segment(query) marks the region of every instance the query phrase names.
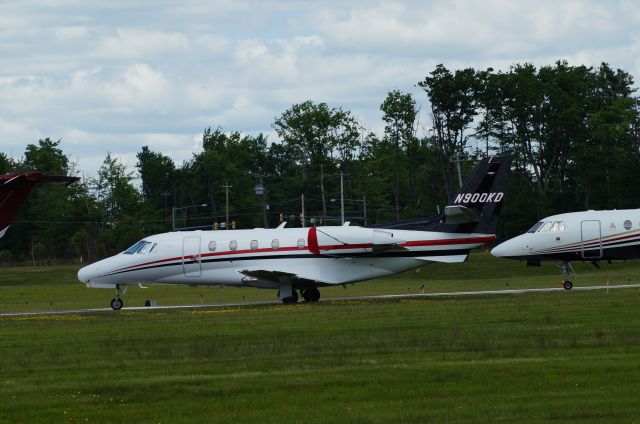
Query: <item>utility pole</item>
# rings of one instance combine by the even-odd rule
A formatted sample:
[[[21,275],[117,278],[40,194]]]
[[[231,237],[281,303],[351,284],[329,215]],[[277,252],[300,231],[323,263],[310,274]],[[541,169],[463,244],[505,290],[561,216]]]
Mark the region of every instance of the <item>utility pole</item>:
[[[366,199],[366,195],[363,195],[363,205],[364,223],[365,228],[367,225],[367,214]]]
[[[225,183],[222,188],[225,188],[225,197],[226,201],[225,214],[225,229],[229,230],[229,189],[233,186]]]
[[[306,227],[305,219],[306,221],[305,213],[305,209],[304,194],[301,194],[301,204],[302,208],[301,217],[301,223],[303,228]]]
[[[345,219],[344,200],[344,196],[343,177],[343,173],[341,170],[340,174],[341,194],[341,223],[343,224],[345,223]]]
[[[462,184],[461,168],[460,163],[466,161],[466,159],[465,159],[459,155],[458,154],[455,158],[451,158],[450,160],[451,162],[455,162],[457,166],[458,177],[460,189],[462,187],[463,183]]]
[[[339,176],[340,174],[340,189],[341,209],[341,223],[344,224],[345,222],[345,217],[344,198],[344,190],[343,177],[351,174],[346,174],[341,171],[340,170]]]

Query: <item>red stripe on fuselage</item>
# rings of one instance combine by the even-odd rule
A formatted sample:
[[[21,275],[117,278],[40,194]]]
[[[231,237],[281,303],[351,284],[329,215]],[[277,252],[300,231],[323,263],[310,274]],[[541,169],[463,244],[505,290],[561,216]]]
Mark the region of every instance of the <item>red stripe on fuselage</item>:
[[[480,243],[482,244],[492,242],[497,238],[492,235],[490,236],[485,236],[465,238],[461,238],[438,240],[410,241],[401,244],[401,246],[406,247],[431,246],[449,245],[462,244],[473,244]]]
[[[318,246],[318,253],[314,253],[314,246],[307,246],[300,248],[296,246],[288,247],[283,247],[276,249],[270,248],[237,250],[233,251],[208,252],[200,255],[192,255],[176,257],[146,262],[118,269],[111,272],[118,272],[144,266],[153,265],[165,262],[187,259],[194,259],[198,257],[212,257],[229,255],[250,254],[256,253],[301,251],[306,250],[313,254],[319,254],[323,251],[338,250],[363,249],[372,248],[373,243],[330,245]],[[400,246],[407,247],[442,246],[464,244],[474,244],[478,243],[483,244],[495,240],[495,236],[480,236],[482,237],[461,238],[451,239],[410,241],[400,244]]]

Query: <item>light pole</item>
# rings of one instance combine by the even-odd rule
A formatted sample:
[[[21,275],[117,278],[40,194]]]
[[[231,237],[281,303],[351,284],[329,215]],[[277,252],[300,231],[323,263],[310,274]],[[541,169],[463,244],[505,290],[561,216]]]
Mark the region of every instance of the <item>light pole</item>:
[[[222,188],[225,188],[225,197],[226,201],[225,214],[225,229],[228,229],[229,225],[229,189],[233,186],[225,183]]]
[[[343,178],[344,176],[348,176],[350,174],[345,174],[341,170],[339,174],[340,178],[340,190],[341,210],[341,224],[345,224],[345,219],[344,200],[344,189]]]
[[[367,212],[366,195],[363,195],[362,199],[353,199],[348,201],[364,204],[363,205],[363,217],[364,226],[367,226],[368,221],[367,218]],[[333,198],[329,200],[332,202],[336,202],[338,200],[334,198]],[[344,216],[343,218],[343,224],[344,222]],[[356,218],[360,218],[358,217],[353,217]]]
[[[262,196],[262,206],[263,214],[264,228],[268,228],[268,224],[266,208],[266,191],[265,187],[263,183],[263,175],[258,175],[260,179],[260,180],[259,184],[254,187],[255,194],[259,196]]]
[[[176,208],[177,207],[172,207],[172,231],[175,231],[175,225],[176,211],[181,210],[186,210],[190,208],[205,207],[209,206],[205,203],[206,204],[196,205],[190,205],[182,207]]]

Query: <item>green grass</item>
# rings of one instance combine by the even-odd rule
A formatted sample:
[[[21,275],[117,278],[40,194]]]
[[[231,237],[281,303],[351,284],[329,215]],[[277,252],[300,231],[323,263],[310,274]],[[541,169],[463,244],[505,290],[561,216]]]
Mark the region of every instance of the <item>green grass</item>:
[[[104,313],[13,318],[1,318],[0,422],[351,422],[567,422],[632,422],[640,417],[638,394],[640,387],[640,339],[639,290],[618,290],[609,292],[554,293],[431,300],[380,301],[348,301],[322,304],[169,311]]]
[[[349,296],[414,293],[420,293],[423,284],[425,293],[526,288],[559,287],[561,276],[558,266],[547,264],[541,267],[527,267],[521,263],[495,258],[485,253],[474,253],[467,262],[460,264],[428,264],[418,269],[394,276],[345,286],[321,288],[322,298]],[[0,312],[55,310],[108,307],[113,294],[111,289],[88,289],[77,281],[77,266],[57,266],[52,267],[4,267],[0,269]],[[150,286],[147,290],[132,285],[123,298],[126,306],[143,306],[147,299],[155,300],[159,305],[169,305],[276,300],[276,290],[226,287]],[[618,284],[640,283],[640,261],[632,261],[625,263],[603,264],[600,271],[589,264],[574,264],[578,276],[570,278],[576,286],[600,285],[605,283]]]
[[[0,423],[65,422],[209,422],[232,423],[254,422],[367,423],[474,422],[579,422],[592,423],[635,422],[640,419],[640,339],[639,288],[607,291],[534,293],[510,295],[379,301],[355,300],[314,304],[251,306],[190,310],[113,312],[14,317],[0,317]],[[415,292],[423,282],[431,292],[504,288],[557,286],[560,278],[556,267],[530,268],[477,253],[467,264],[430,266],[389,279],[361,283],[347,288],[323,289],[323,296]],[[74,267],[8,269],[0,275],[1,310],[104,306],[112,294],[109,290],[87,289],[75,282]],[[161,299],[161,304],[198,302],[202,292],[208,302],[258,298],[274,299],[272,290],[155,287],[146,290],[132,289],[125,297],[128,305],[146,298]],[[604,265],[601,271],[586,265],[577,268],[576,285],[640,282],[638,265],[631,263]],[[34,301],[22,304],[26,295]]]

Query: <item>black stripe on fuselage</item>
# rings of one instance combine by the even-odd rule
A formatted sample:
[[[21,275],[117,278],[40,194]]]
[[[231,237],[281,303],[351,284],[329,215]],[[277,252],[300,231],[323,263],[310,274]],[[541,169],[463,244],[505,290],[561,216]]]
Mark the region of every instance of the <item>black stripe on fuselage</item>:
[[[603,245],[602,256],[598,257],[599,253],[599,249],[586,249],[587,256],[583,258],[581,250],[566,252],[538,254],[534,255],[516,256],[504,257],[508,259],[521,260],[549,260],[566,262],[577,261],[589,262],[591,261],[636,259],[640,259],[640,246],[636,245],[632,246],[626,246],[611,248]]]
[[[301,254],[269,255],[254,256],[224,257],[209,258],[198,261],[191,260],[145,266],[132,269],[127,269],[106,274],[103,276],[110,276],[124,273],[157,268],[188,265],[198,263],[207,263],[228,262],[253,260],[286,259],[312,258],[317,259],[340,259],[356,257],[361,258],[365,257],[374,259],[379,258],[390,258],[394,257],[405,258],[418,257],[441,256],[456,256],[470,253],[468,249],[458,249],[455,250],[408,251],[396,252],[382,252],[377,254],[367,253],[345,253],[333,255]]]
[[[626,239],[609,241],[603,238],[601,242],[602,248],[606,250],[623,248],[627,247],[628,248],[640,248],[638,244],[640,241],[640,237],[635,237]],[[581,252],[581,248],[580,241],[566,245],[570,247],[559,246],[540,250],[544,254]],[[586,250],[598,250],[599,243],[591,241],[585,245]],[[632,243],[636,243],[636,245],[628,245]]]

